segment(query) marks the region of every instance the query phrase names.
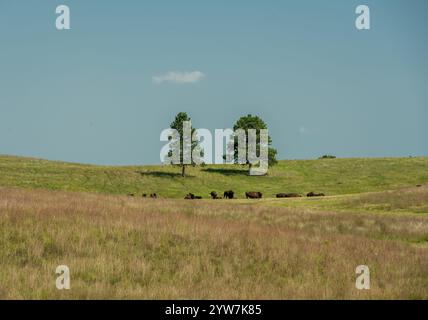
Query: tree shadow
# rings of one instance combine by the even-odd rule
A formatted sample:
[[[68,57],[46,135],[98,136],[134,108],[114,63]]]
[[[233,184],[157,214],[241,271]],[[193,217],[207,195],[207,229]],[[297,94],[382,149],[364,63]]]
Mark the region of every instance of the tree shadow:
[[[209,168],[205,169],[202,169],[202,171],[210,173],[214,173],[221,174],[227,176],[246,175],[248,175],[248,169],[233,169],[215,168]]]
[[[144,176],[148,176],[162,178],[182,178],[181,173],[168,172],[156,171],[142,172],[144,171],[139,171],[135,172],[137,173],[144,177]],[[185,178],[193,178],[196,176],[192,176],[186,175]]]

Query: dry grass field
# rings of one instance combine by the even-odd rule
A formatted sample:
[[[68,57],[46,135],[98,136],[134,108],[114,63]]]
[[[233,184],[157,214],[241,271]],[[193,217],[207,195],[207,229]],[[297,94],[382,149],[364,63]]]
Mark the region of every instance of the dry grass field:
[[[428,186],[418,188],[409,188],[401,191],[310,199],[246,201],[242,200],[196,201],[130,198],[124,196],[0,187],[0,299],[109,299],[120,298],[143,299],[342,299],[428,299]],[[71,273],[71,290],[58,291],[55,287],[55,267],[62,264],[69,266]],[[371,273],[371,290],[360,291],[355,288],[355,268],[359,265],[368,265]]]

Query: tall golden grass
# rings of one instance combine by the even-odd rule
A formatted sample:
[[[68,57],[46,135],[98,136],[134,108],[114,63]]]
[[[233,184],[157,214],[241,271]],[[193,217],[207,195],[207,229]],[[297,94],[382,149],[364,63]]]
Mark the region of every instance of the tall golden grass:
[[[0,188],[0,299],[114,299],[119,298],[142,299],[393,299],[428,299],[428,220],[426,215],[412,215],[318,212],[303,208],[290,209],[221,201],[154,200],[78,193]],[[57,290],[55,286],[55,267],[62,264],[69,266],[71,273],[71,290]],[[355,268],[359,265],[368,265],[371,273],[371,289],[363,291],[355,289]]]

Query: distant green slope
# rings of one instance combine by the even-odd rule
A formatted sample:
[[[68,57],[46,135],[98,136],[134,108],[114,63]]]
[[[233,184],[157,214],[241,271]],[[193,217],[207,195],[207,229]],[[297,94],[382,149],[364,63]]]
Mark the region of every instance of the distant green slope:
[[[75,164],[9,156],[0,156],[0,186],[15,186],[19,187],[118,194],[134,193],[139,194],[156,192],[162,197],[182,198],[188,191],[208,198],[208,193],[214,190],[220,193],[231,188],[241,199],[245,191],[261,191],[265,197],[272,197],[279,192],[291,192],[306,193],[311,191],[323,192],[328,195],[357,193],[392,189],[419,184],[428,183],[428,157],[412,158],[334,159],[318,160],[292,160],[280,161],[278,165],[270,169],[268,177],[247,177],[245,168],[238,166],[209,166],[189,169],[187,178],[181,178],[179,168],[163,166],[147,166],[115,167]]]

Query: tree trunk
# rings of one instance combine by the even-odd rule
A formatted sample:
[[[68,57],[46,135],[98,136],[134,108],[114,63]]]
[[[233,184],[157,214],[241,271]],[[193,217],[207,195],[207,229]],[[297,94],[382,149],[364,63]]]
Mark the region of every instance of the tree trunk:
[[[182,165],[182,177],[185,177],[185,165]]]

